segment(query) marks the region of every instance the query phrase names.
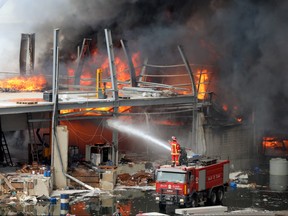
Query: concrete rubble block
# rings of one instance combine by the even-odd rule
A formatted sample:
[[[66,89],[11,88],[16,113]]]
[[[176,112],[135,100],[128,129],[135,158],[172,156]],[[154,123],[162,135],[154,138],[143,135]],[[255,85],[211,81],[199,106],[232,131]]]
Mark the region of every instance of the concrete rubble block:
[[[189,208],[175,209],[175,213],[178,214],[182,215],[191,214],[203,215],[207,214],[224,214],[229,209],[225,206],[221,206],[219,205],[217,206],[199,207],[193,208]]]
[[[109,170],[102,174],[102,177],[101,181],[105,181],[113,183],[114,185],[116,184],[117,174],[115,170]]]
[[[139,171],[140,170],[145,170],[145,164],[143,163],[136,163],[138,164],[132,163],[127,164],[119,165],[117,169],[117,174],[120,174],[127,173],[131,175]]]
[[[99,176],[81,176],[77,177],[77,179],[85,183],[99,183]]]
[[[132,175],[131,175],[127,173],[119,174],[117,178],[117,182],[122,185],[129,186],[137,186],[135,185],[141,186],[145,186],[149,185],[154,184],[153,174],[152,173],[148,173],[142,170],[140,170],[140,171]]]
[[[109,198],[107,199],[102,199],[101,202],[101,206],[104,207],[112,207],[114,205],[114,201],[113,198]]]
[[[153,175],[152,173],[148,173],[142,170],[138,172],[133,175],[132,174],[132,178],[138,180],[136,181],[141,181],[142,179],[149,180],[153,180]]]
[[[29,189],[33,189],[34,187],[34,182],[11,182],[11,184],[15,189],[19,190],[23,190],[24,188],[25,187]]]
[[[95,188],[99,188],[100,186],[100,182],[94,183],[96,182],[89,182],[91,183],[86,183],[89,185]]]
[[[69,174],[80,181],[95,188],[98,188],[100,183],[100,174],[91,169],[90,169],[85,166],[80,165],[80,166],[73,169],[74,170],[69,171]],[[80,187],[80,184],[72,180],[68,179],[68,184],[75,187]]]
[[[100,188],[103,190],[113,190],[114,188],[114,184],[110,182],[106,181],[102,181],[101,179],[100,184]]]
[[[69,171],[69,175],[70,174],[74,177],[79,177],[88,176],[92,177],[93,176],[97,177],[100,175],[94,171],[90,169],[88,169],[85,167],[79,167],[78,169],[78,167],[74,169],[71,173]]]
[[[118,176],[117,177],[120,182],[124,182],[130,179],[131,179],[131,175],[127,173],[121,173],[123,174],[118,174]]]
[[[27,191],[28,195],[34,196],[33,195],[37,196],[41,196],[43,195],[49,197],[52,192],[53,187],[51,179],[51,177],[47,177],[37,176],[34,179],[33,177],[34,187],[30,189],[25,185],[29,185],[28,184],[24,184],[24,191]],[[30,181],[29,179],[28,181]]]

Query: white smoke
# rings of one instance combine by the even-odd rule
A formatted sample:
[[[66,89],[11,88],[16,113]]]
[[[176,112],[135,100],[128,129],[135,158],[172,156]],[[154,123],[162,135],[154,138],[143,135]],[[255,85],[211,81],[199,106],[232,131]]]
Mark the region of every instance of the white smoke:
[[[0,3],[0,48],[1,52],[0,63],[0,72],[19,72],[19,57],[21,33],[36,33],[36,39],[35,43],[36,49],[36,57],[43,53],[46,47],[48,41],[50,41],[53,36],[53,28],[57,28],[57,22],[72,12],[69,9],[69,0],[63,0],[59,1],[55,0],[44,1],[22,0],[1,0]],[[46,31],[36,32],[38,26],[45,26]],[[47,39],[47,31],[51,36]]]

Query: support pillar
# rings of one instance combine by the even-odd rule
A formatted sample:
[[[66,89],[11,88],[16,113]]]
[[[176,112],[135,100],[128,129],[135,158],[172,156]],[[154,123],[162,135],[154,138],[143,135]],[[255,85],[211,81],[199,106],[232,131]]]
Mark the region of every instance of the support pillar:
[[[118,92],[117,79],[116,75],[115,62],[113,48],[111,33],[111,31],[107,29],[105,29],[105,34],[107,49],[109,62],[110,72],[112,87],[113,97],[114,103],[113,107],[114,111],[114,115],[113,113],[114,118],[117,118],[118,114],[119,105],[118,104],[118,98],[119,100]],[[113,129],[112,140],[112,161],[114,165],[118,165],[118,131]]]
[[[67,185],[67,181],[66,177],[64,173],[67,173],[68,163],[68,140],[69,135],[68,131],[67,126],[57,126],[56,128],[55,137],[56,135],[55,149],[53,156],[54,166],[53,164],[54,170],[53,174],[54,178],[54,186],[57,188],[65,188]]]

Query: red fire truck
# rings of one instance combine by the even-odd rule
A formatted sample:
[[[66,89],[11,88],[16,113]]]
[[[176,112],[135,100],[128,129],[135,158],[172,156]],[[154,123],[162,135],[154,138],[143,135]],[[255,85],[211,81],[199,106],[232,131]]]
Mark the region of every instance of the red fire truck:
[[[229,160],[220,160],[207,158],[205,159],[200,159],[186,166],[175,166],[165,165],[156,170],[156,201],[159,205],[159,209],[165,209],[167,205],[177,205],[180,207],[194,207],[203,202],[210,205],[214,205],[222,202],[224,195],[224,193],[227,189],[229,181]]]

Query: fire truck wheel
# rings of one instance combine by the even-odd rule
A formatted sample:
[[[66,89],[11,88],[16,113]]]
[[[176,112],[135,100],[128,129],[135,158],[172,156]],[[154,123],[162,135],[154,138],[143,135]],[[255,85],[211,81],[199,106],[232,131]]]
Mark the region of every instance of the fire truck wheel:
[[[198,199],[197,195],[195,195],[192,197],[191,206],[192,207],[197,207],[198,205]]]
[[[209,202],[210,205],[215,205],[217,200],[217,196],[215,190],[212,190],[210,195]]]
[[[161,210],[165,210],[166,208],[166,204],[159,203],[159,209]]]
[[[224,192],[223,188],[219,188],[217,192],[217,204],[221,204],[223,200],[224,196]]]

